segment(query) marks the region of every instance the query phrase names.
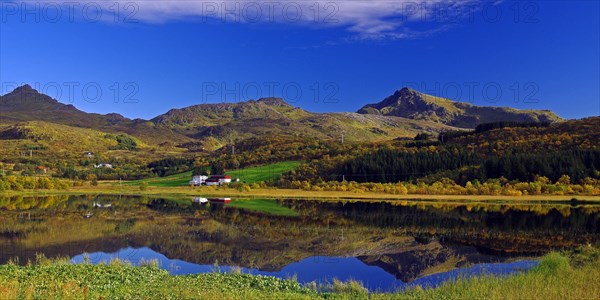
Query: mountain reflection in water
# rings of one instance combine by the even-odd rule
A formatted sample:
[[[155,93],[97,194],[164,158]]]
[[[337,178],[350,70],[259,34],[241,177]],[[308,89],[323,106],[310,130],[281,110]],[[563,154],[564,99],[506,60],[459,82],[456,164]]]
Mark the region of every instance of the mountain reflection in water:
[[[481,274],[496,275],[505,275],[529,269],[537,265],[537,261],[531,260],[522,260],[514,262],[491,264],[478,264],[445,272],[424,276],[408,283],[399,280],[392,275],[377,267],[367,265],[357,258],[351,257],[322,257],[316,256],[303,259],[301,261],[289,264],[278,271],[262,271],[257,269],[243,268],[240,271],[249,274],[271,276],[282,278],[289,278],[293,277],[302,284],[313,282],[326,284],[331,282],[333,277],[344,282],[351,279],[361,281],[365,287],[372,291],[393,291],[416,285],[434,287],[446,281],[466,276],[476,276]],[[171,259],[146,247],[136,249],[128,247],[113,253],[98,252],[75,256],[71,259],[72,263],[81,263],[87,260],[90,263],[106,263],[114,259],[126,260],[136,265],[142,264],[149,259],[157,261],[160,267],[167,270],[173,275],[181,275],[211,272],[233,272],[238,271],[235,267],[196,264],[176,259]]]
[[[597,241],[600,229],[600,206],[590,205],[573,206],[566,204],[479,204],[366,201],[269,200],[234,200],[230,203],[192,203],[191,198],[172,199],[130,196],[73,196],[63,195],[40,197],[0,197],[0,264],[17,257],[22,264],[34,259],[37,252],[50,257],[73,257],[73,261],[81,261],[83,252],[109,258],[126,250],[144,254],[141,258],[164,260],[162,267],[170,268],[164,264],[186,266],[187,273],[207,272],[216,263],[224,268],[238,266],[251,273],[273,275],[282,277],[295,275],[302,281],[354,278],[364,281],[370,287],[387,289],[402,283],[434,285],[463,273],[476,275],[482,268],[495,275],[532,267],[535,263],[526,259],[557,249],[570,248]],[[325,263],[329,259],[334,259],[336,263]]]

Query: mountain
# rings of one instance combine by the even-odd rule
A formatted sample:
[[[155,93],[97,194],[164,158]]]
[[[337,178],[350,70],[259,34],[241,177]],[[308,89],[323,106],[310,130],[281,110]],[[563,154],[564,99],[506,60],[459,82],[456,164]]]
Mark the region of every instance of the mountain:
[[[189,142],[191,139],[177,134],[168,129],[157,127],[154,123],[139,119],[133,120],[126,118],[119,114],[113,113],[104,115],[100,114],[83,112],[72,105],[63,104],[47,95],[40,93],[29,85],[23,85],[9,93],[0,97],[0,124],[12,124],[22,122],[39,121],[76,127],[96,129],[109,133],[124,133],[132,135],[144,140],[149,143],[155,143],[164,142],[166,136],[175,143]]]
[[[63,104],[48,96],[40,93],[29,85],[25,85],[15,89],[13,92],[0,97],[0,117],[3,122],[10,121],[45,121],[68,125],[79,126],[83,127],[92,126],[114,125],[120,122],[126,122],[130,120],[118,114],[103,115],[91,113],[87,113],[79,110],[72,105]]]
[[[150,120],[159,126],[167,127],[177,132],[204,142],[206,148],[216,148],[251,137],[280,135],[317,138],[322,139],[340,139],[343,134],[346,141],[376,141],[389,140],[399,137],[413,137],[420,132],[430,132],[435,133],[452,129],[457,129],[440,123],[389,116],[365,115],[354,113],[313,113],[292,106],[280,98],[265,98],[236,103],[204,104],[196,105],[180,109],[174,109]]]
[[[296,117],[304,117],[310,114],[300,109],[297,109],[290,105],[280,98],[262,98],[264,99],[245,101],[247,102],[231,103],[205,104],[191,106],[181,109],[173,109],[162,115],[155,117],[151,121],[159,124],[178,127],[201,126],[208,126],[221,125],[229,122],[233,120],[239,120],[258,119],[271,120],[285,118],[296,119]]]
[[[350,142],[372,142],[412,137],[423,132],[435,134],[444,131],[472,128],[479,123],[497,121],[531,121],[552,122],[562,120],[550,111],[524,111],[508,108],[480,107],[427,95],[405,88],[379,103],[365,106],[357,113],[346,112],[336,113],[314,113],[292,106],[280,98],[266,98],[235,103],[202,104],[171,110],[150,120],[129,119],[117,114],[98,114],[85,112],[40,93],[27,84],[0,98],[0,125],[4,126],[4,140],[21,129],[11,125],[24,123],[18,126],[31,128],[30,122],[44,122],[46,128],[51,128],[53,124],[92,129],[102,133],[126,134],[139,140],[150,147],[159,146],[155,151],[188,151],[213,150],[249,138],[263,136],[281,136],[311,138],[324,140],[341,139]],[[55,132],[64,131],[69,127],[56,127],[49,131]],[[48,142],[53,140],[47,135],[43,135]]]
[[[467,103],[461,102],[457,102],[447,99],[424,94],[408,88],[404,88],[397,91],[392,95],[375,104],[369,104],[361,108],[357,113],[388,116],[394,116],[418,120],[425,120],[462,128],[475,128],[478,124],[502,121],[533,122],[538,122],[551,123],[563,120],[554,113],[548,110],[521,110],[505,107],[497,107],[477,106]]]

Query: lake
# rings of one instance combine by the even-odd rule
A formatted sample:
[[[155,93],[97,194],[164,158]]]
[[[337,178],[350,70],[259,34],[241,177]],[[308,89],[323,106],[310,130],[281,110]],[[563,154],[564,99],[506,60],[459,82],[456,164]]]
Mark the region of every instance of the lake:
[[[10,260],[25,264],[41,252],[48,257],[67,257],[74,263],[99,263],[118,258],[136,264],[155,259],[160,266],[175,275],[237,270],[248,273],[296,279],[302,283],[352,279],[359,280],[372,291],[391,291],[417,285],[435,286],[458,277],[486,274],[505,275],[530,269],[537,264],[536,258],[552,250],[566,249],[597,242],[600,235],[600,205],[563,203],[476,203],[407,201],[242,200],[234,199],[229,203],[216,202],[194,203],[191,198],[168,198],[112,195],[61,195],[47,196],[0,197],[0,264]]]

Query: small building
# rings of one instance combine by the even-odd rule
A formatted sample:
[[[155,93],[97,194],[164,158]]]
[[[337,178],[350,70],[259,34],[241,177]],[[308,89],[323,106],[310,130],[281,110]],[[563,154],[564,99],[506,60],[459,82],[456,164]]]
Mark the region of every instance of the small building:
[[[227,183],[231,183],[232,179],[231,180],[231,176],[227,175],[213,175],[208,179],[216,179],[221,184]]]
[[[205,182],[208,178],[208,176],[202,175],[195,175],[197,176],[193,176],[191,181],[189,181],[189,184],[195,186],[199,186],[205,183]]]
[[[231,183],[231,176],[227,175],[213,175],[204,181],[207,186],[216,185],[222,185],[227,183]]]
[[[38,166],[35,168],[36,172],[41,173],[45,173],[43,174],[47,173],[48,169],[47,167],[43,166]]]

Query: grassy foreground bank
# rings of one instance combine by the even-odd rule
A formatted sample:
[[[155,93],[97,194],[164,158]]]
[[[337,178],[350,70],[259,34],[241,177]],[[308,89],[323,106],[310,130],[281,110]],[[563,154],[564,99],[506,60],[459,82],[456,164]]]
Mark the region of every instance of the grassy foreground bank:
[[[0,295],[8,299],[49,298],[72,299],[112,299],[116,298],[137,299],[310,299],[318,298],[341,299],[447,299],[599,299],[600,292],[600,251],[591,247],[585,247],[568,254],[551,253],[542,258],[540,265],[528,272],[507,277],[485,276],[449,282],[435,289],[414,288],[406,291],[395,293],[376,293],[370,294],[357,282],[342,283],[336,282],[330,285],[319,287],[312,285],[303,286],[293,279],[286,280],[270,277],[233,273],[213,273],[183,276],[173,276],[151,264],[140,267],[133,267],[117,261],[107,265],[96,265],[84,264],[72,265],[65,261],[50,261],[43,259],[29,266],[4,265],[0,267]]]

